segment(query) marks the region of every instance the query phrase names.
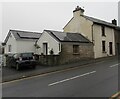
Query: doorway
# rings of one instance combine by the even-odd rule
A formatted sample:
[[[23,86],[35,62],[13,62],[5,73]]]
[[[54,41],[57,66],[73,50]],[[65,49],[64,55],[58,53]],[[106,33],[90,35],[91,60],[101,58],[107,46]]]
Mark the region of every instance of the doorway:
[[[117,48],[116,49],[119,56],[120,54],[120,43],[117,43]]]
[[[113,46],[112,42],[109,42],[109,54],[112,55],[113,53],[113,51],[112,46]]]
[[[43,54],[46,55],[48,54],[48,44],[47,43],[43,43]]]

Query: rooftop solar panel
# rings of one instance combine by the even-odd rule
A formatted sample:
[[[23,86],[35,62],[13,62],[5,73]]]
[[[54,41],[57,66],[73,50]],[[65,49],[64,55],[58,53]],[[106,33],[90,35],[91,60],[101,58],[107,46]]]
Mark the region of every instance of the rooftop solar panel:
[[[24,33],[18,32],[18,34],[20,37],[21,38],[31,38],[38,39],[40,36],[40,34],[36,33]]]

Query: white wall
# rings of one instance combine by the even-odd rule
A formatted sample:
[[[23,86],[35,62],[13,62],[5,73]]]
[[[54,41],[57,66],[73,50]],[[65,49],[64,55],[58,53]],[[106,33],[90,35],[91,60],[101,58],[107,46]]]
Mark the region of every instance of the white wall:
[[[17,51],[17,46],[16,41],[13,35],[13,34],[10,35],[13,37],[9,37],[9,38],[5,46],[5,54],[12,53],[16,53]],[[8,45],[11,45],[11,49],[12,48],[11,52],[8,52]]]
[[[94,25],[93,27],[94,41],[94,46],[95,58],[103,57],[108,56],[110,56],[109,51],[109,42],[112,42],[113,44],[113,55],[115,55],[115,43],[114,34],[114,30],[112,28],[106,27],[105,28],[105,33],[106,37],[102,36],[101,26],[99,25]],[[105,45],[106,49],[106,53],[103,53],[102,50],[102,41],[103,39],[106,43],[106,47]]]
[[[35,41],[17,41],[17,53],[31,52],[35,53],[35,45],[34,47]]]
[[[49,52],[52,48],[53,50],[55,55],[59,54],[59,42],[56,40],[50,35],[45,31],[43,31],[43,33],[37,43],[40,47],[40,48],[39,52],[40,50],[39,54],[43,53],[43,43],[48,43],[48,56],[50,53]]]
[[[67,24],[64,28],[64,32],[69,32],[76,33],[80,33],[90,40],[91,42],[92,40],[92,26],[93,22],[85,19],[85,18],[79,15],[74,16],[73,19],[68,23],[70,24]]]

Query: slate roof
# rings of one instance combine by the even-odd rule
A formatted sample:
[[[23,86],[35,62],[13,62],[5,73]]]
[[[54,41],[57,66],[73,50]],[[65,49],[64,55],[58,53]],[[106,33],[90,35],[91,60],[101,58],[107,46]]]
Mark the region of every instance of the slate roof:
[[[113,24],[109,22],[108,22],[95,18],[84,15],[80,15],[83,17],[97,24],[99,24],[111,27],[116,28],[120,28],[120,27]],[[63,29],[71,22],[74,17],[72,17],[69,22],[65,25]]]
[[[35,41],[39,39],[42,33],[32,32],[26,31],[14,30],[10,30],[4,42],[5,43],[7,43],[8,39],[11,34],[12,33],[16,40],[22,40]]]
[[[47,30],[43,30],[47,32],[61,42],[75,42],[86,43],[90,43],[90,41],[82,35],[79,33],[73,33],[63,32],[57,31]]]
[[[89,20],[94,22],[95,23],[96,23],[108,26],[113,27],[117,27],[117,26],[109,22],[108,22],[95,18],[84,15],[82,15],[83,17]]]

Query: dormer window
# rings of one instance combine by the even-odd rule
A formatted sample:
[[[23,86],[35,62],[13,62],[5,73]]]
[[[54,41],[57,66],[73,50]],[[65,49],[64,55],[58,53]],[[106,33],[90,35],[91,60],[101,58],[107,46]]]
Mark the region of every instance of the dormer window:
[[[105,33],[105,26],[102,26],[101,28],[102,32],[102,36],[106,36]]]

